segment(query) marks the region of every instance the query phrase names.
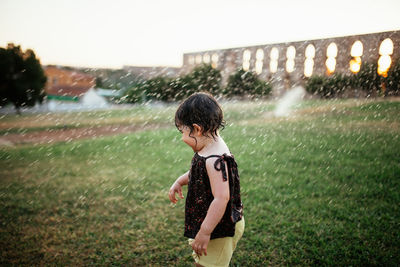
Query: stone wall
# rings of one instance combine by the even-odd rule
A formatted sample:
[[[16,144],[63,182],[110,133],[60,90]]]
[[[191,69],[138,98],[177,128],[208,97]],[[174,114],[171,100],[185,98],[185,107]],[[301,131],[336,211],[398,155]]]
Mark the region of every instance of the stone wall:
[[[334,73],[340,73],[348,75],[353,74],[350,70],[351,48],[356,41],[360,41],[363,46],[363,52],[361,58],[361,64],[378,62],[379,56],[379,48],[383,40],[390,38],[393,43],[392,66],[400,57],[400,31],[395,31],[330,38],[302,41],[271,44],[215,50],[203,51],[187,53],[183,54],[183,61],[182,72],[187,73],[197,65],[205,63],[210,64],[221,70],[223,78],[223,83],[226,83],[227,79],[231,73],[242,67],[244,61],[249,61],[249,70],[256,70],[257,52],[259,49],[258,66],[262,62],[262,69],[258,75],[261,79],[270,81],[274,87],[273,94],[280,95],[286,90],[297,85],[303,85],[307,79],[304,73],[305,53],[307,46],[311,44],[315,47],[314,65],[312,75],[330,75],[326,68],[327,52],[327,48],[331,43],[335,43],[337,47],[336,66]],[[291,72],[286,71],[287,49],[291,46],[295,47],[294,70]],[[271,71],[270,65],[271,61],[270,56],[272,48],[276,48],[279,52],[278,65],[276,72]],[[264,56],[260,59],[262,52]],[[251,52],[244,52],[247,50]]]
[[[126,71],[131,73],[137,77],[141,79],[147,80],[150,79],[154,78],[158,76],[175,77],[176,77],[180,74],[181,68],[172,67],[154,66],[156,67],[129,66],[125,66],[122,68]]]

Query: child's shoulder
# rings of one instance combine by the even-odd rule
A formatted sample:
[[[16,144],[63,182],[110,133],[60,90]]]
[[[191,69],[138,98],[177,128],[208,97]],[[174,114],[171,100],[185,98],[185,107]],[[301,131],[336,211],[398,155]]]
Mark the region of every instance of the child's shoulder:
[[[233,154],[232,155],[229,151],[228,153],[212,153],[208,155],[201,155],[197,153],[196,154],[195,156],[204,161],[205,165],[208,170],[212,169],[221,170],[220,168],[225,166],[225,162],[230,161],[235,161]]]
[[[213,161],[220,159],[224,159],[226,157],[233,157],[233,155],[229,152],[223,152],[211,153],[203,155],[196,152],[195,155],[196,156],[203,159],[207,160],[209,159]]]

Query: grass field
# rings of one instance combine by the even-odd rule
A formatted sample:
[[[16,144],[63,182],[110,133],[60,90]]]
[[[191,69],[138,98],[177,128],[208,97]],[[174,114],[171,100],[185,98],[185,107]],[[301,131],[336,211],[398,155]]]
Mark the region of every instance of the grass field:
[[[242,199],[245,206],[246,229],[231,262],[232,266],[332,265],[343,266],[357,266],[372,265],[399,266],[400,260],[400,99],[351,100],[312,100],[303,102],[289,118],[276,118],[271,115],[275,103],[266,102],[224,103],[227,126],[221,133],[237,160],[241,177]],[[18,116],[8,115],[0,118],[0,135],[55,129],[61,127],[86,127],[101,124],[154,124],[171,122],[169,127],[107,137],[41,145],[36,144],[0,148],[0,231],[1,265],[108,266],[192,266],[191,251],[183,235],[184,201],[180,201],[175,205],[170,204],[167,195],[169,187],[177,177],[188,169],[193,152],[181,141],[179,132],[174,128],[172,119],[176,106],[150,108],[136,107],[126,110]]]

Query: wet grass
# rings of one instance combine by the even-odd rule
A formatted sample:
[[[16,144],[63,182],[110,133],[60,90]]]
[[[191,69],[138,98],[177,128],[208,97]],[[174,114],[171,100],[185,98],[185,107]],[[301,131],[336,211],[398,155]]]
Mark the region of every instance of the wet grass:
[[[138,105],[130,108],[115,110],[90,111],[49,113],[45,114],[41,113],[24,113],[20,116],[14,114],[0,115],[0,135],[5,135],[11,133],[25,133],[37,131],[65,129],[69,129],[87,127],[92,127],[108,125],[138,125],[149,122],[154,123],[158,123],[168,121],[172,121],[172,116],[174,113],[175,105],[155,106],[144,106]]]
[[[232,266],[303,265],[326,265],[349,266],[378,265],[395,266],[400,264],[400,208],[400,127],[400,102],[370,101],[357,104],[348,99],[335,106],[335,102],[323,101],[307,101],[292,118],[272,118],[269,114],[273,107],[269,104],[225,105],[227,126],[221,133],[237,159],[241,176],[242,196],[245,206],[246,229],[232,260]],[[179,134],[172,124],[170,128],[97,139],[28,147],[2,148],[0,152],[0,229],[1,265],[67,265],[192,266],[189,248],[183,234],[183,220],[184,200],[174,206],[170,204],[167,195],[170,184],[189,167],[192,153],[180,140]],[[145,111],[120,113],[113,118],[135,116],[160,119],[160,112]],[[310,107],[322,108],[314,112],[301,112]],[[164,113],[165,119],[173,113],[172,108]],[[93,120],[98,119],[93,112]]]

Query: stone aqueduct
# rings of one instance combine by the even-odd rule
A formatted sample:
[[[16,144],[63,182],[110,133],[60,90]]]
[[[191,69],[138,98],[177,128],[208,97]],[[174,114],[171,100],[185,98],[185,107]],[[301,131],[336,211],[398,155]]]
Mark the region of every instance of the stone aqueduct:
[[[387,67],[389,63],[397,62],[400,57],[400,30],[386,32],[321,39],[261,45],[186,53],[183,56],[182,72],[188,72],[196,66],[205,63],[221,70],[223,83],[226,83],[228,76],[239,68],[255,71],[261,79],[270,81],[273,86],[273,94],[277,96],[293,86],[304,85],[306,79],[312,75],[330,75],[334,72],[349,75],[357,72],[361,64],[377,62]]]

